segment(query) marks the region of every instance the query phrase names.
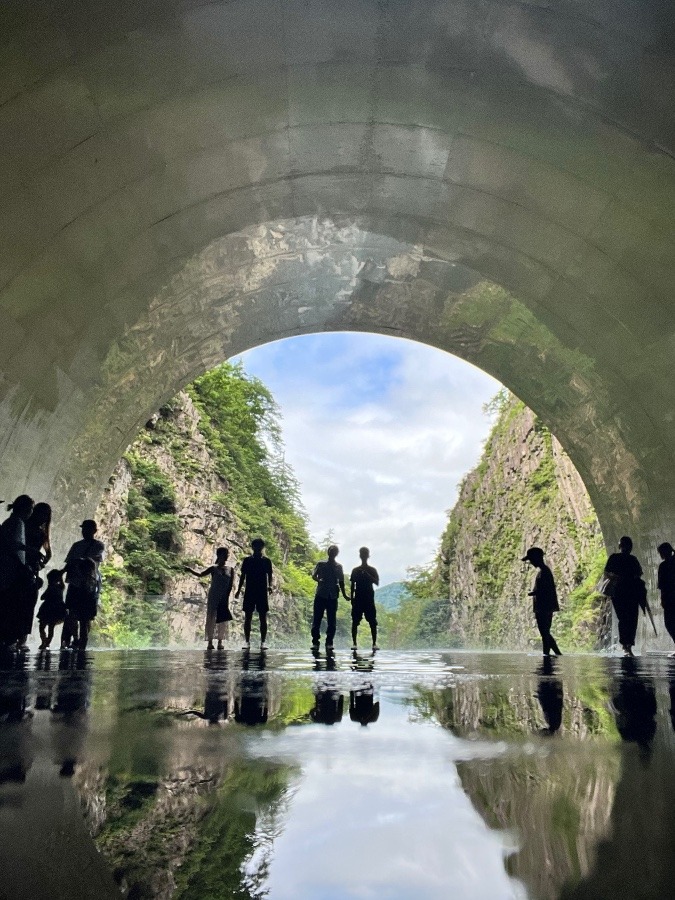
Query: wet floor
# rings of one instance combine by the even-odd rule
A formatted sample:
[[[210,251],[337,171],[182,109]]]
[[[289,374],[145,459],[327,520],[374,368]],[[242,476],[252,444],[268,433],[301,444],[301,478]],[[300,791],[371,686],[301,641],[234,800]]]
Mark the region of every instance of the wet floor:
[[[652,898],[673,896],[675,867],[675,663],[656,657],[629,661],[597,657],[566,657],[545,662],[538,656],[449,652],[379,652],[376,656],[339,653],[331,658],[290,651],[204,653],[160,651],[66,653],[4,662],[0,680],[0,897],[213,898],[443,900],[447,898]]]

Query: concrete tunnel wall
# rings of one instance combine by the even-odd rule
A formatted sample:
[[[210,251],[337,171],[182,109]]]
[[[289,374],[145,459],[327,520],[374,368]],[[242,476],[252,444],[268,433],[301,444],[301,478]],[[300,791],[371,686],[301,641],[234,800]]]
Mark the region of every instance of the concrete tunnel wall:
[[[675,206],[675,11],[666,0],[511,2],[507,0],[233,0],[66,0],[6,1],[0,8],[0,430],[0,497],[27,491],[54,504],[62,532],[94,508],[114,464],[150,413],[198,373],[244,349],[292,334],[339,328],[411,337],[454,353],[495,375],[539,414],[564,444],[587,485],[608,541],[631,532],[645,563],[654,564],[656,540],[673,538],[675,406],[672,375],[675,358]]]

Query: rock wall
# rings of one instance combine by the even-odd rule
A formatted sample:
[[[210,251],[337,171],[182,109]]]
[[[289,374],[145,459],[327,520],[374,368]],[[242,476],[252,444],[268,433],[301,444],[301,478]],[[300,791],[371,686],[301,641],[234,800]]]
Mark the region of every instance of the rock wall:
[[[534,569],[520,560],[528,546],[542,546],[555,576],[562,609],[553,632],[562,632],[575,647],[591,648],[601,640],[606,627],[606,611],[599,597],[592,597],[591,583],[596,580],[604,549],[598,522],[584,483],[560,445],[529,409],[514,398],[505,395],[500,398],[499,413],[478,466],[464,479],[457,502],[450,514],[438,564],[440,579],[450,599],[449,631],[455,641],[465,646],[489,646],[523,650],[539,644],[528,593],[535,575]]]
[[[171,574],[165,581],[163,594],[143,598],[149,604],[160,604],[167,623],[170,643],[195,643],[204,639],[208,578],[200,580],[182,569],[183,564],[189,564],[198,570],[213,564],[216,546],[227,546],[230,550],[230,563],[235,566],[236,579],[242,558],[249,553],[250,536],[242,533],[230,508],[217,498],[227,498],[230,486],[218,473],[206,440],[200,428],[200,415],[189,395],[181,391],[168,408],[150,419],[144,431],[129,449],[132,456],[155,464],[168,479],[175,493],[175,513],[180,523],[180,551],[175,554]],[[106,544],[108,560],[120,568],[124,565],[123,538],[124,528],[129,525],[128,503],[129,493],[135,482],[131,464],[123,457],[116,466],[96,513],[101,538]],[[296,635],[303,627],[303,615],[297,601],[286,593],[277,573],[275,591],[270,599],[272,635]],[[230,624],[230,637],[238,640],[243,634],[240,602],[232,599],[231,606],[235,619]],[[162,419],[170,421],[170,428],[161,429]]]

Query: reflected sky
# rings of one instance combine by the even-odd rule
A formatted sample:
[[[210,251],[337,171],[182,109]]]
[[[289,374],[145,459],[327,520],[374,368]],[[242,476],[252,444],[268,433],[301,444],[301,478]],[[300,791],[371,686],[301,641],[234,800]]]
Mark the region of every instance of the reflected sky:
[[[334,730],[320,725],[288,732],[276,742],[273,751],[299,760],[303,772],[289,805],[283,831],[276,842],[268,880],[269,895],[282,900],[301,897],[334,900],[341,898],[375,898],[445,900],[452,895],[465,898],[508,898],[525,896],[505,873],[504,858],[509,842],[499,832],[489,830],[462,789],[453,760],[453,736],[426,720],[411,727],[410,711],[404,699],[385,694],[381,699],[382,711],[378,724],[364,728],[349,721]],[[265,744],[258,751],[270,752]]]
[[[12,657],[0,662],[0,867],[3,890],[13,897],[113,898],[121,896],[186,900],[218,898],[324,900],[336,898],[536,898],[541,900],[668,896],[674,876],[675,742],[675,665],[664,659],[620,660],[588,656],[549,660],[522,654],[442,652],[312,655],[296,651],[199,653],[194,651],[133,651]]]

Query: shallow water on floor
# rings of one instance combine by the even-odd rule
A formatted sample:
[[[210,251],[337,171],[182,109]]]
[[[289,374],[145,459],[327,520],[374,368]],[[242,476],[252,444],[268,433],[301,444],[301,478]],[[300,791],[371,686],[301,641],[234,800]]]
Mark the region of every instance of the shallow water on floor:
[[[546,660],[530,655],[433,651],[322,655],[292,651],[242,652],[134,651],[44,655],[5,660],[0,670],[0,897],[54,897],[235,898],[330,900],[341,898],[537,898],[668,897],[675,877],[675,737],[674,732],[675,664],[661,658],[625,660],[586,656]]]

